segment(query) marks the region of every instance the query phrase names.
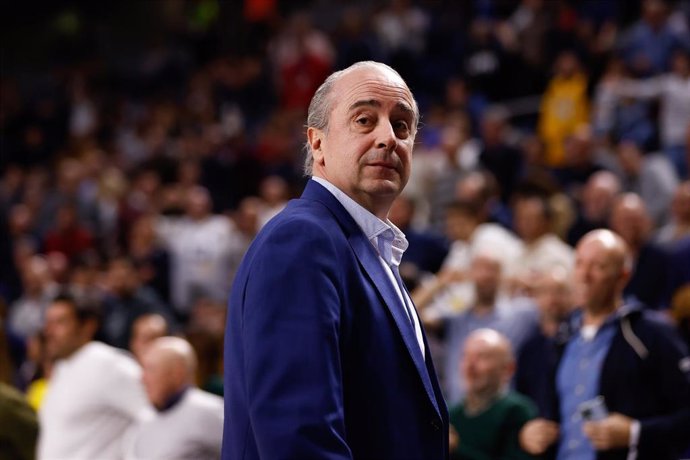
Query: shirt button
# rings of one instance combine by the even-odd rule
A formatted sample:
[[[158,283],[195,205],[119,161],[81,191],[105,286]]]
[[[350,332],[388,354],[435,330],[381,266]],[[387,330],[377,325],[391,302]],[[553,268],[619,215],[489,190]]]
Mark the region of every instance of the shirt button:
[[[568,444],[568,448],[572,450],[572,449],[576,449],[579,445],[579,441],[575,440],[570,440]]]
[[[586,359],[582,359],[580,363],[580,369],[584,370],[585,369],[589,366],[589,361]]]
[[[583,394],[585,389],[584,386],[585,385],[579,384],[575,387],[575,395],[577,395],[578,396]]]
[[[431,426],[433,427],[435,431],[439,431],[440,429],[440,424],[438,420],[434,419],[433,418],[430,422]]]

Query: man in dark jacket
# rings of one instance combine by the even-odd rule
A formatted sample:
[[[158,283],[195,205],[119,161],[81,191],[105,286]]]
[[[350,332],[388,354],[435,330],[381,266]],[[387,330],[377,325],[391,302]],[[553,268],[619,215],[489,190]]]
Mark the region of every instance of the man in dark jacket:
[[[557,401],[554,405],[554,413],[528,423],[521,432],[521,442],[524,449],[533,454],[540,454],[557,441],[557,459],[675,459],[690,440],[690,358],[676,331],[636,303],[623,304],[622,294],[629,277],[631,263],[626,243],[616,234],[607,230],[596,230],[585,235],[577,246],[575,273],[577,292],[583,308],[573,314],[560,340],[563,345],[554,383]]]

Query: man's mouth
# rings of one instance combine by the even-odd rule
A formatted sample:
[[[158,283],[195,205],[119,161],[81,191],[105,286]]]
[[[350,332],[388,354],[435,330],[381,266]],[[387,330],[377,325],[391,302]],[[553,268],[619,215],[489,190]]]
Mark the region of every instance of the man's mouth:
[[[389,169],[396,170],[396,165],[392,163],[378,162],[374,162],[376,163],[369,163],[368,166],[376,167],[380,167]]]

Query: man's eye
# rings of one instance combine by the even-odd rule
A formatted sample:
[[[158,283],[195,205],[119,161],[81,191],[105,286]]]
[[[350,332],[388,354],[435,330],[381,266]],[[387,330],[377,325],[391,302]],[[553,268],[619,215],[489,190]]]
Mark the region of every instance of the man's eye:
[[[399,130],[406,131],[410,130],[409,129],[407,122],[403,121],[399,121],[394,123],[394,129]]]
[[[364,126],[368,125],[370,123],[370,119],[367,117],[360,117],[356,119],[356,123],[361,125]]]

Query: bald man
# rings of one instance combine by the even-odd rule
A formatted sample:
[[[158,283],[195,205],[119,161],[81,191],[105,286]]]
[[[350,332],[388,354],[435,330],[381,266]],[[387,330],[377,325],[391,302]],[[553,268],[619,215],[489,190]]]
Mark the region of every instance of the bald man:
[[[518,436],[521,427],[529,420],[536,416],[536,408],[528,399],[516,393],[509,391],[507,387],[515,369],[515,364],[510,343],[507,338],[495,330],[483,328],[475,331],[468,336],[465,342],[460,369],[466,384],[467,394],[462,403],[450,409],[451,431],[451,459],[515,459],[532,458],[519,447]]]
[[[669,256],[667,251],[651,239],[652,222],[644,202],[639,195],[632,193],[625,193],[616,200],[613,206],[610,221],[610,228],[622,237],[629,249],[632,261],[631,272],[623,293],[624,298],[628,299],[635,298],[650,308],[655,309],[668,307],[668,293],[666,289],[669,277]]]
[[[623,290],[630,275],[630,253],[624,240],[614,232],[607,230],[596,230],[585,235],[577,245],[575,271],[576,295],[583,307],[574,313],[568,322],[568,331],[555,372],[555,392],[557,399],[553,420],[560,420],[560,426],[554,421],[539,419],[528,423],[522,430],[521,443],[526,450],[534,454],[542,453],[547,447],[558,440],[557,455],[558,460],[575,459],[677,459],[690,440],[690,358],[676,331],[636,303],[623,301]]]
[[[196,357],[193,349],[187,340],[176,337],[162,337],[153,341],[144,352],[142,357],[143,375],[143,382],[149,399],[157,411],[156,415],[141,422],[128,433],[124,442],[126,459],[219,459],[221,448],[223,424],[223,398],[202,391],[194,387],[194,378],[196,371]]]

